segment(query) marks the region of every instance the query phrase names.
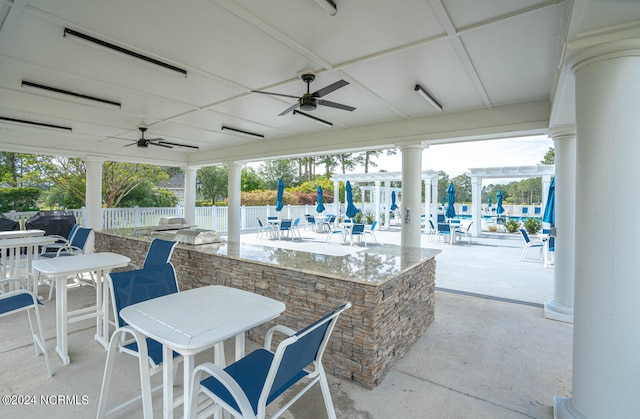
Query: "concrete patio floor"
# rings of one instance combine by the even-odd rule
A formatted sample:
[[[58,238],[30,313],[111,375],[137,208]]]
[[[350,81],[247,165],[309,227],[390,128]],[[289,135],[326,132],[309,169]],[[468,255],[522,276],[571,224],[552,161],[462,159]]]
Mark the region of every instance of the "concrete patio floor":
[[[424,235],[423,245],[444,250],[437,258],[436,320],[404,358],[397,363],[381,385],[370,391],[352,383],[329,377],[334,404],[338,418],[552,418],[553,395],[570,396],[571,380],[572,325],[545,319],[540,305],[552,297],[554,269],[545,269],[540,262],[518,262],[523,240],[518,235],[489,234],[473,239],[472,245],[434,243]],[[0,342],[0,395],[35,396],[35,405],[0,405],[0,418],[95,418],[106,352],[93,338],[96,322],[89,320],[70,325],[69,343],[71,364],[64,367],[55,353],[55,303],[46,301],[42,312],[53,377],[47,378],[42,357],[35,357],[25,314],[0,319],[3,338]],[[139,381],[134,357],[119,355],[109,405],[139,394]],[[326,418],[320,391],[315,389],[300,400],[285,414],[284,418]],[[325,244],[323,235],[302,231],[302,243],[259,239],[265,245],[302,246],[309,242],[320,252],[345,252],[360,251],[358,246],[344,246],[336,242]],[[70,309],[89,305],[95,300],[93,290],[88,287],[69,288]],[[376,232],[379,243],[399,243],[399,230]],[[135,405],[118,416],[125,418],[141,417],[140,405]],[[154,397],[155,417],[161,417],[161,393]],[[243,235],[243,242],[258,240],[255,234]],[[211,359],[211,354],[203,353],[197,362]],[[67,403],[59,403],[58,395],[67,396]],[[181,381],[179,377],[175,392],[181,393]],[[49,290],[42,286],[41,294],[46,295]],[[41,395],[51,403],[43,405]]]

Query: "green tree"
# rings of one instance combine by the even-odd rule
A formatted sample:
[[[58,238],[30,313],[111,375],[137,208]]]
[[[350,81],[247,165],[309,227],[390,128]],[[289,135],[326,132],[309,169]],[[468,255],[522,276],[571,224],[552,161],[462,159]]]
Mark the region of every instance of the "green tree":
[[[547,165],[551,165],[555,164],[555,149],[552,147],[550,147],[546,154],[545,154],[541,163]]]
[[[447,197],[447,192],[446,192],[450,182],[449,177],[444,171],[439,171],[438,173],[440,177],[438,181],[438,203],[442,202],[442,197]]]
[[[471,178],[465,174],[460,175],[455,177],[450,181],[453,183],[456,190],[456,202],[471,202]]]
[[[241,178],[241,192],[249,192],[264,189],[264,182],[255,170],[251,167],[242,167]]]
[[[169,175],[158,166],[139,164],[112,162],[105,162],[103,165],[103,200],[107,208],[116,208],[120,206],[121,201],[134,191],[138,187],[145,182],[151,182],[152,185],[156,185],[167,180]]]
[[[203,198],[215,202],[224,199],[228,193],[228,170],[227,166],[210,166],[199,169],[197,173],[197,182],[199,186],[199,192]]]
[[[286,187],[296,186],[298,184],[297,179],[297,166],[295,161],[287,159],[288,160],[275,160],[265,161],[259,168],[259,173],[265,184],[265,189],[275,190],[277,187],[278,179],[282,179]]]
[[[43,177],[38,163],[37,156],[29,154],[25,154],[9,152],[0,152],[0,183],[5,183],[13,187],[44,187],[42,180]]]

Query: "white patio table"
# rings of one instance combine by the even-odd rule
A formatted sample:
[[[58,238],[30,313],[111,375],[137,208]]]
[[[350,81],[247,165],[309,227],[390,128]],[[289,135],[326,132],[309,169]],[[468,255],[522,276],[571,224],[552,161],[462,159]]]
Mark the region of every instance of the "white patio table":
[[[126,266],[130,261],[130,257],[108,252],[92,253],[49,259],[39,259],[32,263],[33,269],[48,277],[56,282],[56,351],[65,365],[69,364],[67,332],[68,323],[96,317],[96,332],[95,339],[107,350],[109,339],[109,299],[108,282],[105,277],[106,273],[115,268]],[[96,305],[67,313],[67,286],[66,281],[69,276],[92,271],[96,271]]]
[[[163,406],[164,418],[172,418],[174,402],[173,391],[173,351],[183,355],[184,382],[183,405],[185,418],[190,417],[191,375],[195,367],[195,355],[200,352],[232,337],[236,336],[236,359],[243,357],[245,349],[245,332],[252,328],[277,317],[286,309],[282,302],[250,292],[218,285],[214,285],[180,292],[160,297],[129,306],[121,310],[120,315],[131,327],[163,344]],[[224,367],[224,359],[216,358],[216,363]]]
[[[43,230],[14,230],[12,231],[0,231],[0,239],[18,238],[23,237],[28,237],[43,236],[46,232]]]
[[[0,239],[0,278],[11,277],[18,278],[22,278],[22,266],[21,249],[26,248],[24,271],[24,278],[27,282],[27,289],[38,296],[38,282],[31,273],[32,262],[38,259],[39,251],[39,246],[55,243],[56,239],[48,236],[32,236],[30,237],[22,237],[6,238]]]

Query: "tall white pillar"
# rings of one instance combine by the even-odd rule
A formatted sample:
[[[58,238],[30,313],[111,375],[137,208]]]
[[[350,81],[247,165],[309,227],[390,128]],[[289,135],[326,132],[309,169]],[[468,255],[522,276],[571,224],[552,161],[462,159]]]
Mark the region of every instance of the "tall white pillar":
[[[196,225],[196,181],[197,169],[192,167],[188,167],[184,170],[185,174],[185,180],[184,195],[185,199],[184,208],[184,214],[186,221],[187,225]]]
[[[83,220],[83,227],[98,229],[103,228],[102,213],[102,165],[105,160],[100,158],[89,156],[85,158],[86,166],[86,190],[85,192],[86,220]]]
[[[472,212],[472,224],[473,222],[472,235],[477,237],[481,236],[482,232],[482,211],[481,207],[482,201],[482,197],[481,193],[482,189],[482,178],[478,176],[471,176],[472,196],[472,200],[471,204]]]
[[[228,224],[227,241],[236,243],[240,243],[241,217],[241,176],[242,164],[237,163],[233,163],[227,164],[228,170]]]
[[[421,212],[421,171],[423,146],[419,144],[400,148],[402,155],[402,189],[401,212],[401,247],[421,247],[421,242],[420,228],[421,222],[420,218]]]
[[[390,223],[390,217],[391,195],[391,180],[387,180],[383,183],[385,184],[384,188],[385,192],[384,219],[384,225],[385,229],[389,229]]]
[[[554,275],[554,292],[553,299],[544,304],[545,318],[573,323],[575,265],[575,229],[576,145],[575,126],[563,129],[555,129],[549,132],[554,141],[555,151],[555,248]]]
[[[381,182],[377,179],[374,184],[375,185],[374,190],[374,207],[375,221],[380,222],[381,202]]]
[[[640,207],[640,117],[640,38],[598,45],[578,52],[569,59],[576,81],[576,125],[577,143],[576,185],[575,296],[573,354],[572,399],[556,399],[555,406],[561,418],[625,418],[638,417],[640,410],[638,391],[640,387],[640,279],[640,251],[639,228],[629,211]]]
[[[336,222],[339,217],[340,213],[340,209],[339,188],[339,181],[334,181],[334,206],[333,204],[334,209],[333,212],[335,216],[336,214]]]

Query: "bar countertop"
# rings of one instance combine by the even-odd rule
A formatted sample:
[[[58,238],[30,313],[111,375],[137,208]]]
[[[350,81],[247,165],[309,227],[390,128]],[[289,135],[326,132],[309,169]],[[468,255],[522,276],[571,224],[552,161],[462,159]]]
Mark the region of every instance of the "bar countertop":
[[[357,251],[342,256],[330,255],[319,253],[246,243],[223,242],[201,245],[177,244],[181,248],[207,254],[225,256],[230,258],[277,266],[286,269],[312,273],[349,281],[369,283],[383,283],[429,259],[434,258],[442,250],[425,248],[417,248],[401,249],[399,245],[383,244],[375,244]],[[172,240],[173,233],[157,232],[150,236],[138,235],[138,229],[130,228],[121,229],[101,229],[100,233],[149,242],[154,238]]]

